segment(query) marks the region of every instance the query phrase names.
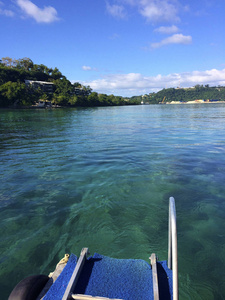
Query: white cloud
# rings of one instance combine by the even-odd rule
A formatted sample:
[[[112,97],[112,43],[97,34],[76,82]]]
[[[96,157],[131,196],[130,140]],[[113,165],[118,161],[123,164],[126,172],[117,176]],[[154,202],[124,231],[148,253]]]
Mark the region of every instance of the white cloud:
[[[138,12],[149,21],[154,22],[171,22],[179,21],[180,19],[178,15],[178,13],[180,6],[178,0],[126,0],[120,0],[127,4],[134,7],[136,6],[138,8]]]
[[[139,12],[150,21],[153,22],[173,22],[178,21],[180,20],[178,16],[178,7],[170,0],[141,0],[139,6]]]
[[[90,71],[92,68],[89,66],[84,66],[86,65],[82,66],[82,69],[85,71]]]
[[[84,71],[98,71],[98,69],[90,66],[83,65],[82,68]]]
[[[95,91],[102,93],[118,95],[127,96],[141,95],[147,93],[156,92],[164,88],[168,88],[173,87],[175,88],[179,86],[184,87],[192,87],[198,84],[208,84],[212,86],[225,85],[225,69],[221,70],[213,69],[211,70],[201,71],[197,71],[182,73],[175,73],[169,74],[165,76],[159,74],[155,76],[145,76],[139,73],[119,74],[113,74],[105,76],[102,78],[91,81],[81,82],[85,85],[89,85]]]
[[[189,11],[189,6],[181,4],[179,0],[107,0],[106,5],[107,10],[111,15],[115,17],[124,18],[137,12],[148,21],[153,24],[160,23],[172,23],[179,22],[180,18],[179,14],[181,11],[185,12]],[[134,11],[130,14],[129,9],[134,8]],[[109,4],[114,2],[118,4]]]
[[[166,38],[161,41],[157,43],[153,43],[151,44],[151,48],[157,48],[161,47],[165,45],[172,44],[191,44],[192,42],[192,37],[190,36],[185,36],[182,34],[175,34],[171,36],[167,38]]]
[[[177,26],[173,25],[171,26],[162,26],[158,28],[157,28],[153,31],[163,34],[170,34],[175,33],[179,31],[179,28]]]
[[[56,9],[50,6],[46,6],[42,9],[37,6],[32,2],[29,0],[16,0],[17,5],[29,16],[33,18],[39,23],[50,23],[59,20],[57,16],[57,12]]]
[[[220,85],[225,85],[225,69],[221,70],[213,69],[209,70],[203,71],[193,71],[190,77],[190,73],[186,73],[182,74],[182,81],[187,82],[187,81],[191,83],[197,84],[201,84]]]
[[[114,4],[115,5],[111,5],[107,2],[106,4],[107,12],[111,15],[118,18],[123,19],[126,17],[126,13],[124,8],[123,6]]]

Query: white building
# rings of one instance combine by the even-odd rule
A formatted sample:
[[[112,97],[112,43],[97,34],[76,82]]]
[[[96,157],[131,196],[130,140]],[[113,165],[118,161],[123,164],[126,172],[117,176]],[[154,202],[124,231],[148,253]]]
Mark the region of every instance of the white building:
[[[40,88],[43,92],[48,93],[53,93],[54,89],[54,84],[52,82],[36,81],[29,80],[25,80],[25,83],[28,87],[29,85],[31,86],[35,89],[36,89]]]

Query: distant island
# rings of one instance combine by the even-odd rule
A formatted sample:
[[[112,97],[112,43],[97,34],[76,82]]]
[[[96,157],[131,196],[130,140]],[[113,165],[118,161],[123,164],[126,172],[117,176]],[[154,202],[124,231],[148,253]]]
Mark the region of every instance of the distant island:
[[[188,103],[186,104],[197,103],[214,103],[225,102],[225,87],[221,86],[209,87],[209,85],[195,85],[194,87],[188,88],[172,88],[164,89],[156,93],[151,93],[139,96],[134,96],[129,99],[133,101],[138,101],[143,104],[183,104]]]
[[[164,89],[156,93],[152,93],[130,97],[126,97],[102,94],[93,92],[90,86],[84,86],[78,82],[72,83],[60,72],[58,68],[49,68],[42,64],[34,64],[30,58],[14,59],[9,57],[5,57],[0,60],[0,107],[30,108],[49,107],[85,107],[108,106],[151,104],[167,104],[190,103],[200,103],[225,102],[225,87],[221,86],[213,87],[209,87],[209,85],[196,85],[190,88],[172,88]]]

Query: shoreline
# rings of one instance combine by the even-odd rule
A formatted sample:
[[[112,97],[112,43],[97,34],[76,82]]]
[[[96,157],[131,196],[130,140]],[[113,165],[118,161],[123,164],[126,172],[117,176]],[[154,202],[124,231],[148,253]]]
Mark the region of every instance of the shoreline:
[[[189,101],[185,102],[177,101],[166,102],[165,104],[218,104],[225,103],[225,101],[209,101],[199,100],[195,100],[193,101]]]

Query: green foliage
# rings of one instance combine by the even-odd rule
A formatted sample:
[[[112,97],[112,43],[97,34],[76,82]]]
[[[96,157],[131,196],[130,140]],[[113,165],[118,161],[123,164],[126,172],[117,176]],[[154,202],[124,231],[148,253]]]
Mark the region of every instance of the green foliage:
[[[47,94],[42,94],[41,97],[41,99],[45,101],[49,100],[49,98]]]
[[[73,87],[70,81],[65,78],[61,79],[57,79],[53,81],[55,85],[55,94],[58,95],[60,94],[65,95],[71,95],[73,90]]]
[[[88,94],[87,100],[87,104],[91,106],[97,106],[99,104],[99,100],[98,95],[96,92],[92,92],[89,96]]]
[[[8,81],[8,82],[1,85],[0,88],[0,105],[1,107],[5,107],[15,105],[25,105],[32,104],[32,102],[29,96],[30,96],[25,84],[20,82],[19,81],[15,82]]]
[[[78,102],[78,96],[74,95],[71,97],[70,98],[68,102],[68,104],[72,106],[76,106]]]
[[[29,71],[33,69],[34,65],[32,60],[28,58],[22,58],[24,59],[20,59],[15,61],[16,65],[16,68],[19,69],[26,69],[24,70]]]
[[[49,74],[51,74],[51,78],[55,80],[59,79],[64,78],[64,77],[60,71],[56,68],[55,67],[52,71],[52,69],[48,69]]]

